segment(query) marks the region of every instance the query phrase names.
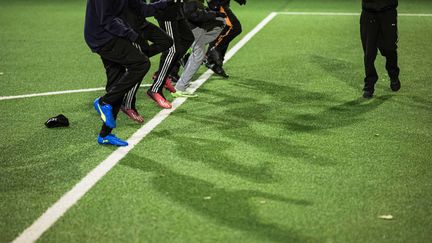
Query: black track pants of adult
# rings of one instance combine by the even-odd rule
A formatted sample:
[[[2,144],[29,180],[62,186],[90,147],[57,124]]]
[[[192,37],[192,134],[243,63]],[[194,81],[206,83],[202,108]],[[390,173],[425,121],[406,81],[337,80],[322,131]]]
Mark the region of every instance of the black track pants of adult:
[[[151,23],[147,23],[144,27],[139,29],[138,32],[142,38],[152,43],[146,46],[142,46],[142,50],[146,53],[149,58],[156,55],[168,50],[173,44],[173,41],[171,37],[167,35],[165,31],[155,25]],[[127,109],[136,109],[136,95],[138,91],[141,81],[140,81],[125,95],[123,105]]]
[[[210,48],[214,47],[212,46],[216,46],[218,51],[222,58],[224,57],[226,53],[230,43],[232,41],[239,35],[240,35],[242,31],[242,27],[240,22],[233,12],[230,8],[229,6],[225,6],[221,7],[220,11],[225,13],[227,16],[226,25],[216,40],[210,44]]]
[[[147,41],[151,42],[144,51],[147,55],[150,58],[156,55],[168,50],[173,44],[173,41],[171,37],[164,31],[163,30],[152,23],[148,23],[144,27],[139,29],[138,32],[143,39]]]
[[[106,94],[101,99],[102,102],[109,104],[113,107],[113,116],[116,118],[123,100],[124,95],[134,86],[141,81],[150,68],[150,63],[148,57],[139,50],[133,46],[131,42],[127,40],[119,38],[114,38],[105,45],[98,53],[101,57],[104,66],[106,70],[107,79]],[[104,125],[102,129],[101,135],[106,134],[109,129]]]
[[[148,57],[139,50],[133,46],[131,42],[127,40],[119,38],[115,38],[106,44],[98,53],[100,55],[105,68],[107,77],[106,94],[101,99],[103,102],[114,106],[121,103],[126,92],[127,92],[136,84],[141,81],[150,68],[150,63]]]
[[[361,15],[360,24],[362,45],[364,50],[365,80],[365,89],[373,89],[374,84],[378,81],[378,75],[374,63],[379,49],[382,55],[386,57],[386,68],[391,79],[397,78],[399,74],[397,51],[398,34],[397,21],[397,9],[380,12],[375,12],[363,11]]]
[[[170,21],[166,21],[158,20],[159,26],[174,40],[174,44],[169,50],[162,53],[158,73],[158,77],[153,84],[151,88],[151,92],[161,92],[166,79],[168,75],[179,60],[183,57],[194,41],[194,37],[189,25],[185,19],[179,19],[181,20]]]

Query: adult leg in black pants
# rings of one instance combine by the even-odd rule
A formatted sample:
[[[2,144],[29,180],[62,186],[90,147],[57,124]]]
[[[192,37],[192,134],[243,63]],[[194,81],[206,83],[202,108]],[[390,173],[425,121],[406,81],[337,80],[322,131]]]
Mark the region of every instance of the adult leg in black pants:
[[[378,42],[380,26],[377,18],[376,13],[365,11],[363,11],[361,15],[361,21],[360,19],[361,29],[361,37],[364,54],[365,80],[364,78],[364,96],[372,96],[374,92],[374,86],[378,79],[378,75],[374,64],[376,59],[378,48]]]
[[[167,50],[173,45],[173,40],[161,29],[155,25],[146,21],[145,24],[137,30],[137,31],[145,42],[143,42],[147,45],[141,45],[141,49],[149,58],[154,56]],[[121,109],[129,118],[139,123],[143,123],[144,119],[138,112],[136,108],[136,95],[140,86],[142,81],[140,81],[125,95]],[[148,44],[149,41],[152,44]]]
[[[223,7],[222,6],[221,11],[227,15],[227,20],[228,18],[227,24],[217,39],[211,44],[210,48],[215,47],[216,49],[219,53],[222,62],[224,61],[224,57],[226,53],[230,43],[239,35],[240,35],[242,31],[242,27],[240,22],[233,12],[229,7]]]
[[[97,141],[102,144],[106,143],[108,136],[114,136],[109,139],[118,141],[115,145],[123,146],[128,144],[111,134],[112,129],[116,127],[115,121],[124,97],[127,92],[138,83],[141,81],[150,68],[150,63],[147,56],[133,45],[130,41],[120,38],[114,38],[97,52],[101,57],[103,63],[106,70],[107,78],[106,94],[103,96],[95,100],[95,109],[101,114],[102,120],[104,117],[108,120],[104,122]],[[110,112],[112,112],[113,121],[108,121],[110,118],[104,116],[104,109],[108,108],[111,107]]]
[[[400,89],[399,72],[399,68],[397,64],[397,42],[398,38],[397,29],[397,11],[394,9],[381,12],[362,11],[361,18],[361,37],[364,54],[365,77],[364,82],[364,89],[363,97],[368,98],[372,98],[375,90],[375,84],[379,78],[374,64],[379,49],[382,55],[386,57],[386,67],[391,81],[390,86],[393,91],[397,91]]]
[[[210,43],[207,54],[206,66],[211,69],[217,74],[223,77],[227,78],[229,77],[226,73],[224,69],[222,68],[224,59],[230,43],[242,32],[242,27],[240,22],[231,9],[228,5],[225,5],[220,7],[219,11],[226,14],[226,25],[217,39],[211,43]]]
[[[168,51],[163,52],[160,61],[159,70],[158,68],[157,74],[152,86],[147,93],[160,107],[168,109],[173,106],[162,96],[162,90],[164,86],[168,76],[173,68],[178,62],[185,54],[194,41],[194,37],[185,18],[171,21],[166,21],[158,20],[160,27],[173,39],[174,43]]]
[[[400,70],[398,66],[398,62],[397,45],[398,39],[397,16],[397,9],[393,9],[383,12],[382,17],[381,24],[382,34],[383,38],[380,40],[378,45],[381,55],[386,58],[386,69],[391,80],[390,84],[390,88],[394,91],[399,91],[401,84],[400,86],[399,76]]]

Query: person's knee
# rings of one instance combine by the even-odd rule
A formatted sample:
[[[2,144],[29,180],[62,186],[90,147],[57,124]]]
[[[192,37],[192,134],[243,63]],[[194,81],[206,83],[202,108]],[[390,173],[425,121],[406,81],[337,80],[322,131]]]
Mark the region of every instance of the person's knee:
[[[193,38],[189,38],[185,40],[185,46],[189,47],[188,48],[194,43],[195,39]]]
[[[240,22],[237,22],[233,24],[232,33],[233,35],[237,36],[241,34],[242,32],[242,24],[241,26]]]
[[[168,36],[166,36],[168,37],[164,40],[162,45],[164,50],[167,50],[174,45],[174,42],[172,38]]]
[[[217,38],[222,32],[224,28],[222,27],[216,27],[212,30],[213,32],[213,41],[217,39]]]
[[[139,64],[139,69],[141,74],[144,75],[148,72],[151,66],[151,64],[149,60],[147,58],[146,61],[143,62]]]
[[[193,59],[197,61],[198,62],[202,62],[204,60],[205,56],[205,54],[204,49],[200,49],[202,50],[194,50],[192,56],[193,54]]]
[[[192,31],[188,32],[185,32],[181,37],[180,41],[181,45],[186,46],[188,48],[192,45],[195,40],[195,37]]]
[[[151,66],[150,62],[148,58],[143,58],[143,59],[136,62],[128,66],[128,72],[133,72],[139,75],[143,76],[147,73]]]
[[[382,56],[388,57],[393,56],[397,56],[397,53],[396,48],[380,48],[380,52]]]
[[[372,47],[366,47],[364,51],[365,58],[371,59],[369,58],[371,58],[375,59],[377,55],[378,49],[376,47],[370,48]]]

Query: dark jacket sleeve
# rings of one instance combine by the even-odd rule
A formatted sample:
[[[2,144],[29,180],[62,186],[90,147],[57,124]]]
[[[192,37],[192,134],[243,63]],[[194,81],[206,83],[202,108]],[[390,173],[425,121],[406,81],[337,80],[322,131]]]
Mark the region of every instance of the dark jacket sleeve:
[[[212,11],[208,11],[204,9],[199,8],[197,2],[191,1],[193,2],[188,2],[184,3],[184,12],[187,19],[193,22],[203,23],[208,21],[213,20],[216,18],[216,12]]]
[[[129,40],[134,41],[138,38],[138,34],[131,28],[127,26],[121,18],[119,18],[120,12],[121,11],[120,6],[116,0],[95,0],[96,13],[99,18],[99,24],[103,26],[105,30],[116,36],[129,39]]]
[[[129,4],[132,9],[136,9],[137,13],[144,17],[149,17],[154,16],[157,12],[159,10],[164,9],[168,6],[168,1],[166,0],[162,0],[147,4],[145,3],[141,0],[129,0]]]

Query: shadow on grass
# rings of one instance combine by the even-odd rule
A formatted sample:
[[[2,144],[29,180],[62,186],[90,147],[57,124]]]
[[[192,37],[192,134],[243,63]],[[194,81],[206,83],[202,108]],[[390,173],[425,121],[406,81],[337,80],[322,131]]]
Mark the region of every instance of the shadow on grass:
[[[268,161],[258,161],[254,163],[257,165],[246,165],[240,161],[238,162],[225,153],[228,150],[234,146],[234,144],[215,139],[193,138],[177,131],[174,134],[167,130],[154,133],[156,137],[167,139],[175,143],[175,150],[177,155],[187,159],[198,163],[202,163],[211,167],[216,170],[233,175],[242,179],[258,183],[268,183],[276,181],[273,174],[273,165]]]
[[[432,113],[432,108],[431,110],[432,104],[432,99],[430,99],[428,95],[421,96],[420,92],[416,92],[416,95],[410,95],[398,94],[398,99],[395,99],[395,102],[399,103],[401,106],[405,106],[410,108],[411,109],[420,109],[426,112],[427,113]],[[404,92],[403,90],[400,92]],[[403,82],[402,85],[404,85]]]
[[[362,78],[364,74],[356,72],[354,71],[359,69],[355,64],[342,59],[332,58],[317,55],[313,55],[311,58],[311,62],[316,65],[321,67],[324,71],[330,75],[352,87],[353,89],[361,91],[363,86],[363,82]],[[362,57],[360,57],[358,62],[362,62]]]
[[[408,98],[407,105],[411,106],[412,107],[416,107],[416,108],[425,110],[427,112],[431,113],[432,111],[432,100],[429,100],[423,97],[415,96],[410,96],[406,98]]]
[[[193,114],[179,111],[173,114],[172,116],[191,121],[195,124],[201,124],[207,127],[210,126],[217,130],[224,137],[232,139],[233,143],[214,139],[198,139],[189,137],[187,129],[179,129],[173,134],[165,130],[155,135],[175,142],[177,154],[190,160],[207,164],[213,168],[247,180],[259,183],[268,183],[277,181],[274,175],[273,162],[270,158],[279,158],[289,164],[291,158],[306,160],[310,163],[325,166],[334,164],[329,159],[317,154],[314,150],[306,146],[296,145],[289,137],[291,131],[283,127],[283,122],[287,117],[283,114],[275,114],[273,104],[260,102],[258,97],[241,97],[217,91],[208,91],[208,95],[213,95],[219,99],[198,101],[226,108],[221,111],[204,114],[199,111]],[[255,153],[261,154],[262,161],[256,161],[258,165],[242,165],[243,161],[236,162],[235,158],[226,155],[228,150],[234,147],[243,145],[252,146]],[[279,132],[268,133],[255,128],[256,123],[260,126],[272,126],[271,130],[279,130]],[[242,83],[237,79],[235,85],[254,86],[248,79],[246,83]],[[276,92],[286,92],[280,87],[276,87]],[[191,149],[201,152],[199,154],[191,153]],[[297,91],[295,95],[299,95],[300,91]],[[262,90],[258,84],[258,89]]]
[[[300,105],[313,103],[322,106],[328,103],[334,103],[337,101],[332,97],[320,92],[311,92],[286,85],[279,85],[277,81],[270,84],[265,80],[250,79],[244,78],[234,77],[232,85],[238,87],[239,92],[252,93],[261,95],[242,96],[220,91],[203,89],[206,94],[217,98],[216,99],[198,100],[195,102],[200,102],[220,107],[224,107],[223,111],[205,115],[200,112],[192,114],[177,112],[172,115],[208,126],[213,126],[223,135],[241,143],[252,146],[258,151],[266,153],[271,157],[279,156],[283,158],[287,158],[292,157],[298,159],[306,160],[311,163],[323,166],[328,165],[333,165],[333,162],[328,159],[317,154],[313,149],[306,146],[300,146],[290,139],[290,135],[294,132],[298,132],[297,126],[287,126],[295,116],[289,108],[294,103]],[[270,135],[259,131],[252,125],[261,124],[279,130],[279,134],[274,134]],[[264,97],[270,98],[266,101],[261,100]],[[331,110],[338,110],[336,107]],[[182,138],[180,140],[184,140],[188,138]],[[298,119],[303,118],[300,115]],[[273,100],[277,100],[276,104]]]
[[[311,242],[313,240],[305,236],[301,236],[292,230],[286,229],[275,223],[269,223],[261,221],[254,209],[259,207],[259,200],[275,201],[302,207],[313,205],[308,201],[288,198],[263,192],[251,190],[240,190],[219,188],[214,184],[189,176],[177,173],[162,164],[147,158],[139,156],[133,154],[129,154],[127,159],[121,162],[122,165],[137,169],[147,173],[151,172],[155,174],[152,178],[151,184],[154,189],[175,203],[177,203],[189,208],[221,225],[247,232],[263,239],[271,240],[277,242]]]
[[[288,120],[284,123],[287,128],[299,132],[310,132],[319,131],[349,126],[356,123],[363,121],[362,115],[375,109],[392,97],[390,96],[382,96],[367,102],[365,99],[361,98],[343,103],[335,106],[329,107],[323,111],[315,114],[307,114],[297,115]]]
[[[282,118],[280,114],[277,121],[266,120],[266,122],[278,123],[283,124],[287,130],[295,132],[303,132],[320,131],[349,126],[363,121],[362,115],[376,109],[388,100],[392,98],[392,95],[379,96],[371,100],[367,100],[363,98],[358,98],[338,104],[328,106],[327,104],[340,103],[328,94],[324,93],[311,92],[288,86],[283,86],[275,84],[269,84],[264,80],[256,80],[237,78],[236,85],[250,88],[272,96],[284,103],[290,103],[289,101],[294,100],[295,103],[306,104],[310,107],[324,107],[323,111],[313,114],[287,114]],[[269,106],[257,111],[257,112],[266,111],[271,111],[273,107]],[[233,110],[232,112],[239,114],[236,110]],[[255,105],[260,101],[256,100]]]
[[[392,97],[390,96],[383,96],[370,100],[359,98],[349,101],[342,102],[328,94],[319,92],[312,92],[288,85],[282,85],[276,80],[270,83],[265,80],[252,79],[237,77],[233,77],[234,82],[229,85],[235,86],[234,91],[253,94],[249,96],[215,90],[209,90],[204,87],[201,91],[214,98],[197,100],[195,102],[213,105],[221,108],[212,113],[203,114],[199,111],[190,113],[178,111],[172,115],[195,123],[214,127],[222,136],[233,139],[232,143],[209,139],[196,140],[187,136],[187,131],[180,130],[166,138],[176,143],[176,150],[180,155],[193,161],[205,163],[216,169],[256,182],[263,183],[274,182],[273,170],[271,161],[259,161],[259,166],[248,166],[242,165],[226,155],[225,151],[237,145],[242,144],[253,146],[255,150],[268,155],[263,157],[273,158],[278,157],[285,159],[293,158],[302,160],[312,164],[323,166],[334,165],[331,160],[320,155],[313,147],[301,146],[290,138],[301,133],[312,133],[324,135],[330,130],[349,126],[364,121],[363,115],[377,108]],[[308,114],[298,114],[297,110],[290,108],[294,104],[300,107],[311,107],[322,111]],[[279,133],[267,134],[265,129],[262,131],[256,128],[256,124],[260,126],[270,126]],[[191,148],[204,152],[201,156],[190,152]],[[163,137],[166,130],[157,135]]]
[[[223,101],[217,102],[209,101],[205,102],[216,105],[223,105],[240,104],[249,102],[249,103],[253,102],[257,111],[264,110],[261,107],[262,102],[260,102],[263,98],[267,98],[271,109],[270,110],[274,110],[284,106],[290,107],[294,104],[312,104],[316,103],[321,104],[330,102],[335,103],[340,101],[327,93],[306,90],[296,87],[288,80],[269,80],[234,76],[229,80],[234,88],[240,95],[234,94],[230,94],[212,89],[211,90],[201,87],[199,91],[215,97]],[[237,116],[241,116],[244,114],[240,114]]]
[[[290,162],[290,158],[300,159],[318,165],[323,166],[334,165],[329,159],[319,155],[310,147],[298,145],[289,138],[291,131],[287,131],[282,128],[279,134],[268,134],[256,130],[251,121],[267,124],[272,123],[277,125],[279,122],[275,120],[271,121],[266,121],[264,112],[251,113],[246,110],[254,110],[255,104],[244,105],[234,108],[235,112],[225,111],[221,116],[220,114],[200,115],[184,113],[175,113],[173,116],[191,121],[196,124],[200,124],[214,127],[223,137],[232,139],[232,142],[224,141],[220,139],[199,139],[188,136],[189,131],[178,130],[172,135],[170,131],[164,130],[154,135],[175,142],[176,146],[175,150],[181,156],[190,160],[203,163],[213,168],[230,174],[235,176],[239,176],[243,179],[259,183],[268,183],[278,181],[274,175],[273,162],[270,158],[281,159],[288,163]],[[226,155],[228,150],[236,146],[245,146],[253,146],[254,153],[261,154],[262,161],[256,161],[258,165],[242,165],[243,161],[236,162],[235,158]],[[249,120],[243,120],[238,118],[238,112],[248,114]],[[199,154],[191,153],[191,149],[201,152]],[[262,108],[268,111],[271,107]],[[281,121],[280,125],[284,125]]]

